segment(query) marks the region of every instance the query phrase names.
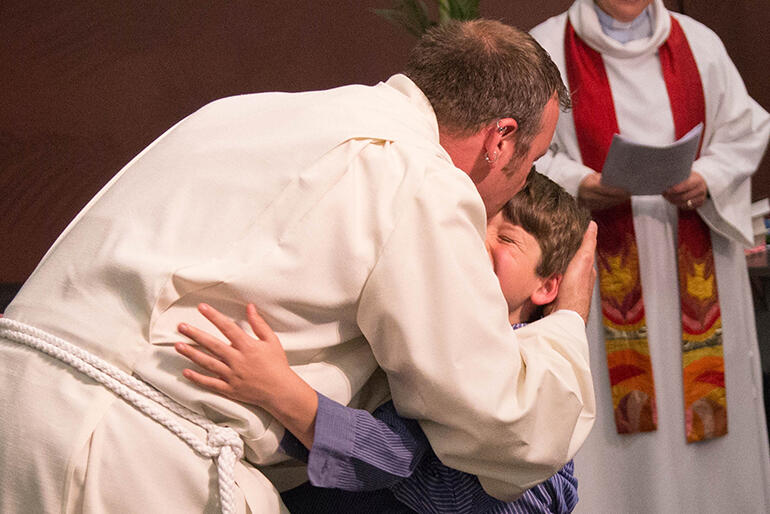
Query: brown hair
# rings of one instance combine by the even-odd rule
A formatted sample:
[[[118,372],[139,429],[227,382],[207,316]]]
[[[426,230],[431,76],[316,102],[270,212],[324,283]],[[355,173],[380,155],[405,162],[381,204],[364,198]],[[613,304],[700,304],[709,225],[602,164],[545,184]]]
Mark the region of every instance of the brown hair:
[[[461,135],[474,133],[482,127],[501,118],[510,117],[518,121],[516,156],[526,155],[532,140],[540,132],[542,113],[545,106],[555,93],[562,109],[570,108],[569,95],[558,69],[546,51],[526,32],[494,20],[477,19],[469,21],[451,21],[431,28],[425,33],[411,52],[405,73],[423,92],[431,103],[439,123],[444,129]]]
[[[537,240],[541,250],[541,258],[536,269],[538,276],[547,278],[556,273],[564,273],[570,261],[580,246],[590,219],[589,211],[578,205],[576,200],[560,186],[547,177],[532,169],[524,186],[513,198],[506,203],[502,210],[504,218],[509,222],[522,228]]]

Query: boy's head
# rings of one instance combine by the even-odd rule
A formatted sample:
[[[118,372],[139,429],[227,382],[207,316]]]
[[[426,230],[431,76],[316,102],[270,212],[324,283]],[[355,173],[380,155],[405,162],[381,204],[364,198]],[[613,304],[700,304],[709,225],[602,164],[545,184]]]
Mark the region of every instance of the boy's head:
[[[574,198],[557,184],[543,175],[533,170],[529,175],[525,185],[487,225],[487,245],[493,265],[509,308],[509,318],[511,322],[529,321],[539,306],[548,304],[556,297],[562,277],[570,261],[580,246],[582,238],[590,220],[588,211],[578,206]]]

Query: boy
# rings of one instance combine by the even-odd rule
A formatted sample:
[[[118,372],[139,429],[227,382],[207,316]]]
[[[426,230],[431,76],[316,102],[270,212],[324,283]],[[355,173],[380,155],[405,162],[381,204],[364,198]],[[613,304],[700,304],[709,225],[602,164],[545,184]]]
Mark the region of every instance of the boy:
[[[202,331],[183,324],[178,329],[219,358],[213,358],[183,343],[176,344],[177,351],[220,378],[209,377],[188,369],[183,374],[191,381],[231,398],[260,406],[269,412],[293,434],[285,436],[282,446],[289,455],[308,460],[310,484],[331,489],[325,490],[302,486],[283,495],[283,499],[292,512],[344,512],[345,506],[356,512],[406,512],[410,509],[433,512],[570,512],[577,501],[576,481],[572,475],[572,461],[551,478],[529,490],[515,502],[503,502],[486,495],[476,477],[443,465],[432,451],[417,422],[399,417],[392,403],[388,401],[372,414],[342,406],[318,394],[290,370],[279,341],[250,304],[247,309],[247,316],[254,332],[263,341],[255,341],[231,321],[207,305],[201,305],[201,312],[225,334],[232,344],[228,346]],[[488,224],[486,243],[490,258],[508,306],[510,323],[515,328],[540,317],[544,307],[556,297],[562,276],[570,260],[579,247],[589,221],[587,211],[580,208],[569,194],[545,176],[532,170],[524,187]],[[346,493],[376,490],[369,493]]]

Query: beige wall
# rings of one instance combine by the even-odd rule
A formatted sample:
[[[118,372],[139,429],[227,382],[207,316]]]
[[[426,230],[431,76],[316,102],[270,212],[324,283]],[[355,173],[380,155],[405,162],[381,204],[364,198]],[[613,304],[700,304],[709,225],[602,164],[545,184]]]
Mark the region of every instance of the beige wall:
[[[196,2],[178,0],[125,2],[71,0],[54,8],[35,0],[5,0],[0,8],[0,69],[3,89],[0,104],[0,283],[23,282],[51,243],[86,201],[128,160],[180,118],[213,99],[237,93],[276,90],[292,91],[323,88],[354,82],[372,84],[400,70],[413,39],[370,12],[373,8],[390,6],[392,0],[332,0],[309,2],[264,1]],[[666,2],[712,26],[724,39],[756,98],[770,109],[767,68],[769,47],[762,27],[769,26],[767,0],[733,1],[687,0]],[[568,7],[570,0],[481,0],[482,14],[526,29]],[[767,197],[770,180],[767,166],[755,179],[755,190]]]

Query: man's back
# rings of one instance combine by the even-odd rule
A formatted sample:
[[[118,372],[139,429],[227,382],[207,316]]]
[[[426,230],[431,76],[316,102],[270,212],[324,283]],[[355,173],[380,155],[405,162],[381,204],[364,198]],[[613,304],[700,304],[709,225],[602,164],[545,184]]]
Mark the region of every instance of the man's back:
[[[237,318],[246,301],[255,301],[279,333],[297,371],[320,390],[347,405],[370,378],[378,365],[355,320],[361,290],[402,210],[425,180],[425,161],[440,161],[438,168],[454,169],[439,145],[434,122],[409,104],[407,97],[384,84],[374,88],[355,86],[320,93],[247,95],[215,101],[178,124],[132,161],[81,213],[54,245],[7,311],[7,317],[50,332],[138,376],[187,407],[238,429],[246,444],[246,456],[252,463],[267,464],[286,458],[274,453],[283,430],[265,412],[201,392],[180,378],[182,364],[169,344],[181,338],[175,328],[182,320],[204,327],[207,322],[194,311],[198,302],[207,300]],[[12,374],[2,377],[5,414],[0,430],[1,439],[14,447],[25,426],[35,428],[34,444],[50,445],[49,484],[70,483],[85,461],[108,451],[99,443],[107,437],[86,443],[116,408],[112,395],[71,370],[38,374],[40,355],[4,343],[1,349]],[[388,393],[379,373],[353,404],[372,407]],[[20,469],[29,453],[8,449],[1,455],[4,469]],[[51,492],[34,492],[58,505],[67,494],[51,484]],[[388,157],[402,160],[389,167],[378,165],[386,144]],[[372,112],[389,105],[390,117]],[[462,190],[468,178],[455,169]],[[158,440],[138,438],[138,445],[156,444]],[[39,466],[26,466],[33,476],[42,474]],[[130,414],[123,412],[119,423],[131,424]],[[28,376],[12,370],[32,369]],[[162,436],[165,446],[177,444]],[[102,470],[108,458],[99,457]]]

